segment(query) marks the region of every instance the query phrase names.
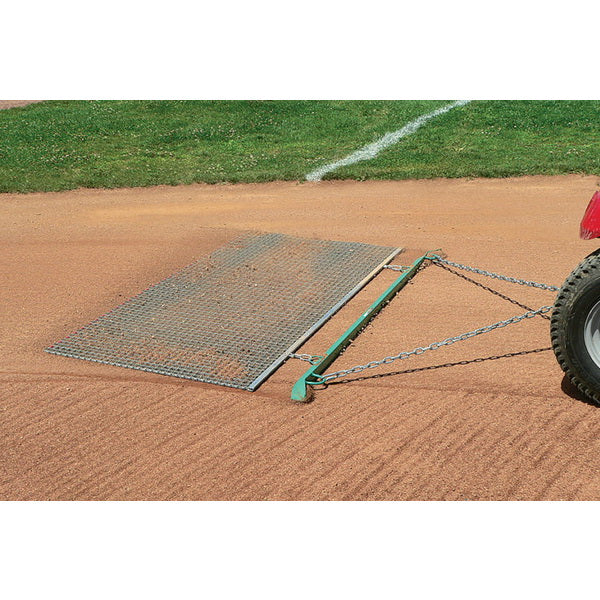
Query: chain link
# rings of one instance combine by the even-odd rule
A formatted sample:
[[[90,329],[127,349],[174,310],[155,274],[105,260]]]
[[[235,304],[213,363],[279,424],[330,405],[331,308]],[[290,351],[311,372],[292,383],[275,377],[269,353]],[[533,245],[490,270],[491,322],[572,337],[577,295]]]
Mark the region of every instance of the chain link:
[[[398,360],[403,360],[413,356],[420,355],[428,351],[451,345],[457,342],[472,338],[512,324],[540,315],[544,314],[552,310],[553,306],[544,306],[536,310],[529,311],[521,315],[515,316],[508,319],[455,336],[451,337],[439,342],[435,342],[425,347],[420,347],[378,360],[374,360],[362,365],[357,365],[348,369],[338,371],[322,375],[314,375],[318,380],[314,383],[322,384],[332,380],[369,369],[392,363]]]
[[[411,267],[412,266],[394,265],[384,265],[383,269],[387,269],[400,272],[404,272],[410,269]]]
[[[427,346],[419,347],[377,360],[371,361],[363,365],[356,365],[347,369],[320,375],[315,375],[314,385],[323,384],[342,377],[385,365],[443,347],[514,324],[538,315],[542,316],[552,310],[553,306],[543,306],[536,310],[529,310],[523,314],[504,320],[448,338],[439,342],[435,342]],[[558,291],[559,287],[536,282],[509,277],[447,260],[438,255],[432,255],[429,259],[432,263],[436,263],[440,266],[447,265],[463,270],[516,284],[549,291]],[[393,270],[403,270],[402,266],[390,265]]]
[[[457,263],[444,259],[437,255],[432,255],[431,260],[434,263],[439,263],[447,265],[466,271],[475,273],[496,279],[501,280],[520,285],[527,286],[550,291],[558,291],[559,287],[531,281],[509,277],[481,269]]]
[[[317,365],[322,361],[324,357],[320,355],[300,354],[291,353],[288,358],[292,358],[297,359],[308,362],[312,365]]]
[[[522,303],[485,285],[482,283],[444,264],[437,262],[434,265],[445,270],[462,279],[472,284],[485,290],[490,293],[499,297],[506,301],[516,305],[527,311],[534,310],[532,307]],[[548,315],[541,315],[541,317],[547,320],[551,320]]]

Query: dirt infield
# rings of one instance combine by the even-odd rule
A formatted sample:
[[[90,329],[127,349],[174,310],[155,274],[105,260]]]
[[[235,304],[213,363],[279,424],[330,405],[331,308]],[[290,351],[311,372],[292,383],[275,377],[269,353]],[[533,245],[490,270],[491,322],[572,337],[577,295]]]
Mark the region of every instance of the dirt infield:
[[[41,100],[0,100],[0,110],[4,110],[12,108],[20,107],[35,103],[41,102]]]
[[[290,360],[255,393],[246,392],[45,354],[45,347],[246,229],[406,247],[403,264],[427,249],[443,248],[452,260],[557,285],[596,244],[578,240],[578,221],[599,180],[595,177],[570,176],[490,180],[451,180],[384,182],[277,183],[262,185],[164,187],[1,196],[2,305],[0,383],[0,499],[600,499],[600,409],[581,400],[567,385],[549,347],[548,322],[540,317],[387,368],[401,374],[363,378],[317,391],[313,404],[297,405],[288,400],[291,386],[307,364]],[[340,368],[422,345],[525,311],[432,265],[428,267],[395,299],[334,366]],[[337,314],[301,350],[313,353],[322,352],[395,277],[387,270]],[[487,284],[533,307],[553,303],[552,294],[493,282]]]

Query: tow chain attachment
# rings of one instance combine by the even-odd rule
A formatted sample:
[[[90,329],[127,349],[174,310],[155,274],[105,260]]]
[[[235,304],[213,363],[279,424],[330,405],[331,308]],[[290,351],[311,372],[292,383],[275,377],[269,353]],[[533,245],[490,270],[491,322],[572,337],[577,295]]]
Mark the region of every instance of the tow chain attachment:
[[[527,286],[549,291],[559,292],[559,287],[531,281],[509,277],[498,274],[488,271],[453,262],[436,255],[432,255],[431,260],[432,263],[441,263],[452,267],[486,276],[492,278],[509,282],[524,286]]]
[[[304,353],[302,354],[290,353],[289,358],[299,359],[303,361],[308,362],[312,365],[317,365],[322,361],[324,357],[320,355],[313,355]]]
[[[431,350],[435,350],[480,335],[547,313],[552,310],[553,306],[543,306],[536,310],[530,310],[522,314],[476,329],[425,346],[419,347],[380,359],[371,361],[363,365],[356,365],[350,368],[321,375],[315,374],[315,380],[306,383],[312,385],[318,385],[369,369],[375,368],[414,356],[419,355]],[[515,284],[554,292],[558,291],[559,287],[522,279],[504,276],[499,274],[454,262],[447,260],[436,254],[432,254],[426,258],[433,264],[450,266],[459,269]],[[290,357],[302,359],[315,366],[322,360],[323,356],[304,354],[291,354]],[[400,265],[387,265],[387,269],[402,271],[407,268]]]

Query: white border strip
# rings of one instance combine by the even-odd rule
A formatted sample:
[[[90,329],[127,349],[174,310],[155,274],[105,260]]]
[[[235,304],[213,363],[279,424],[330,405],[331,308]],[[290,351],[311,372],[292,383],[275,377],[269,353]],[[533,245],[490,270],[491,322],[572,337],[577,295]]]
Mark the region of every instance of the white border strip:
[[[420,116],[400,129],[391,133],[387,133],[377,141],[363,147],[344,158],[326,165],[315,170],[306,175],[306,181],[320,181],[324,175],[341,167],[353,164],[361,161],[373,159],[384,149],[398,142],[403,138],[414,133],[424,124],[429,120],[445,113],[457,107],[467,105],[471,100],[461,100],[444,106],[429,113]]]

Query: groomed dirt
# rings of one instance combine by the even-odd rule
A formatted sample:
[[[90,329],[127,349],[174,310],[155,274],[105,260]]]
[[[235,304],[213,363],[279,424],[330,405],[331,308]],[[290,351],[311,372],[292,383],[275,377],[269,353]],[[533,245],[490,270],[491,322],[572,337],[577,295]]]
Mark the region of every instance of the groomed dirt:
[[[35,103],[41,102],[41,100],[0,100],[0,110],[4,110],[12,108],[20,107]]]
[[[540,317],[393,366],[381,372],[410,371],[393,375],[366,378],[317,390],[312,404],[294,404],[289,398],[291,386],[307,364],[289,360],[257,391],[252,393],[50,355],[42,349],[142,290],[226,242],[243,229],[406,247],[398,262],[406,263],[425,250],[443,248],[451,259],[524,278],[559,284],[596,243],[578,240],[578,222],[599,181],[597,177],[569,176],[490,180],[288,183],[260,185],[164,187],[0,196],[0,264],[2,269],[0,339],[0,499],[600,499],[600,409],[580,399],[565,381],[549,347],[548,322]],[[523,309],[430,265],[391,303],[334,366],[341,368],[421,345],[521,313]],[[322,352],[395,277],[387,270],[346,306],[302,348],[302,352]],[[553,303],[553,294],[481,280],[532,307]]]

